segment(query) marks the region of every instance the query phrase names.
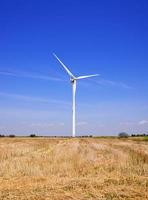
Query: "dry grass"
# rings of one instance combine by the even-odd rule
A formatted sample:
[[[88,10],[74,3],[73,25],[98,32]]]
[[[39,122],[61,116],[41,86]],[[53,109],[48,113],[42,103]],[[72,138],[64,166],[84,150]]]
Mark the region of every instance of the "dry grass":
[[[144,200],[148,199],[148,143],[143,141],[139,142],[129,140],[107,139],[96,139],[92,138],[84,139],[64,139],[26,138],[2,138],[0,141],[0,200],[65,200],[70,199],[77,200],[94,199],[101,200],[122,199]]]

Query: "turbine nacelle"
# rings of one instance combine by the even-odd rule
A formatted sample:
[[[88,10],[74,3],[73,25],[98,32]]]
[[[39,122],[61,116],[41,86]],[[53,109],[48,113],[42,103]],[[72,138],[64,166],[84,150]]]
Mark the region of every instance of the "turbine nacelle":
[[[70,78],[70,82],[73,83],[76,81],[76,78]]]

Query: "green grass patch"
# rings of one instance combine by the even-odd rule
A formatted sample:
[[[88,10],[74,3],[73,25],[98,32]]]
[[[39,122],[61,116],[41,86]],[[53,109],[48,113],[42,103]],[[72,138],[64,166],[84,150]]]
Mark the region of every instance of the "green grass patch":
[[[143,138],[144,141],[148,141],[148,136],[146,136],[144,137]]]

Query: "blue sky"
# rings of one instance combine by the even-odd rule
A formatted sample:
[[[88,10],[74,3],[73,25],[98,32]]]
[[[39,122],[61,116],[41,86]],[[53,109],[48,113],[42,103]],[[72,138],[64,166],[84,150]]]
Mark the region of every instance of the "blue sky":
[[[148,22],[148,2],[145,0],[108,0],[100,1],[96,0],[92,1],[76,0],[56,0],[52,1],[44,0],[7,0],[0,2],[0,132],[6,134],[14,133],[17,135],[26,135],[31,133],[35,133],[41,135],[71,135],[71,86],[67,75],[53,56],[51,52],[55,52],[59,57],[70,69],[75,75],[83,75],[99,73],[101,77],[95,77],[88,80],[83,80],[79,81],[77,89],[77,135],[93,134],[96,135],[115,135],[122,131],[126,131],[129,133],[148,132],[148,95],[147,91],[148,81],[147,77],[148,73]]]

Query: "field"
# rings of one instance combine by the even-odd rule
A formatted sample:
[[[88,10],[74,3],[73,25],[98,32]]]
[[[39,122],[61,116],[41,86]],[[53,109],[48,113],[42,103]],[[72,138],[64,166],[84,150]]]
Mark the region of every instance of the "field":
[[[135,141],[130,139],[94,138],[66,138],[59,138],[55,139],[43,138],[0,138],[0,200],[81,200],[90,199],[102,200],[121,199],[144,200],[148,199],[148,141]]]

